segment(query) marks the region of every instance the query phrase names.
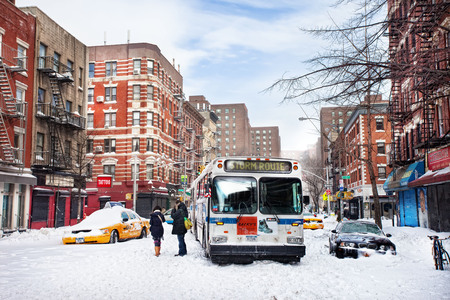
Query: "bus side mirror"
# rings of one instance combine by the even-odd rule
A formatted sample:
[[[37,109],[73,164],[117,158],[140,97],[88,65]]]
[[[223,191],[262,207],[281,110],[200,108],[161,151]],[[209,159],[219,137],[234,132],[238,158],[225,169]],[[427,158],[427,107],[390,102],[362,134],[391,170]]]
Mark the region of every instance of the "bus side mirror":
[[[309,205],[310,203],[310,201],[309,196],[303,196],[303,204],[305,205]]]

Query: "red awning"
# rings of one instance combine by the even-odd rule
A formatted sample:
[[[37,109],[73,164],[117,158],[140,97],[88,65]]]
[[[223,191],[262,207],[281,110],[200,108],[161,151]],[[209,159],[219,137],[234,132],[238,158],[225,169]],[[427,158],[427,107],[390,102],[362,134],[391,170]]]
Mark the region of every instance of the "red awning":
[[[450,166],[448,167],[434,171],[429,171],[417,179],[413,181],[412,181],[407,185],[410,187],[426,186],[427,185],[438,184],[448,182],[450,182]]]

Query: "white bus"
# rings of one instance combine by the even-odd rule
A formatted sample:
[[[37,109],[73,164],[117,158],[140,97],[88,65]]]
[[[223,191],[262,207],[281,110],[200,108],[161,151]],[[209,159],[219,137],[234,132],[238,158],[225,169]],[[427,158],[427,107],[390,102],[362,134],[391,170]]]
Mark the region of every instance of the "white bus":
[[[205,250],[206,256],[211,258],[213,263],[250,263],[257,259],[268,259],[284,262],[298,262],[305,254],[303,231],[302,198],[301,167],[297,161],[289,159],[228,157],[230,158],[218,158],[208,164],[200,175],[193,183],[191,187],[191,217],[194,225],[192,230],[196,238]]]

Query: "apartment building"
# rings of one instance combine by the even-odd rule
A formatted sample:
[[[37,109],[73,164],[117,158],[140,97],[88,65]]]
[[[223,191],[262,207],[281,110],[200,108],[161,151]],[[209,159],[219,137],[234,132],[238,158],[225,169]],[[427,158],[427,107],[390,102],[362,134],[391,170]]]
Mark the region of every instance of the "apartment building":
[[[450,59],[450,38],[448,28],[450,27],[449,2],[444,0],[424,0],[418,1],[388,0],[389,33],[389,48],[392,80],[391,89],[390,117],[392,124],[393,145],[390,156],[393,169],[385,185],[385,190],[395,195],[399,203],[400,225],[428,227],[437,231],[450,231],[450,197],[449,193],[450,161],[450,79],[449,75]]]
[[[183,78],[178,69],[165,58],[158,46],[147,43],[97,46],[89,47],[89,74],[87,122],[89,143],[87,156],[92,160],[92,181],[87,183],[87,191],[89,195],[88,207],[90,211],[103,207],[106,201],[121,201],[129,208],[135,207],[137,212],[146,216],[155,204],[167,208],[175,198],[180,182],[180,176],[185,175],[191,180],[195,173],[197,157],[201,153],[202,117],[185,104],[183,92]],[[98,179],[110,176],[112,185],[104,187],[98,184]]]
[[[250,130],[251,128],[248,116],[248,111],[246,105],[243,103],[238,103],[234,104],[213,104],[211,107],[212,109],[218,117],[217,128],[217,143],[218,147],[217,156],[227,157],[228,156],[247,156],[251,155],[251,149]]]
[[[217,157],[218,144],[217,143],[217,124],[218,118],[216,114],[212,111],[210,102],[202,95],[198,95],[194,96],[189,96],[189,101],[204,118],[203,129],[203,165],[206,165]]]
[[[278,126],[268,126],[266,127],[251,127],[250,133],[251,137],[251,156],[270,157],[280,157],[281,149],[279,130]]]
[[[333,148],[333,152],[339,156],[333,160],[333,169],[339,173],[334,176],[337,186],[342,186],[348,191],[352,191],[353,197],[344,201],[344,205],[348,211],[348,217],[355,219],[366,217],[370,218],[374,216],[372,182],[369,175],[369,170],[370,166],[366,163],[367,159],[371,159],[373,164],[376,181],[377,191],[382,208],[381,214],[388,218],[394,218],[394,213],[395,200],[389,197],[383,189],[383,185],[386,181],[388,175],[392,168],[388,164],[388,157],[391,141],[391,128],[388,116],[389,100],[382,100],[381,95],[375,95],[366,97],[371,97],[370,104],[370,110],[363,104],[354,110],[345,124]],[[369,129],[372,134],[369,141]],[[371,148],[368,147],[370,142]]]
[[[31,174],[30,164],[31,154],[31,143],[32,135],[31,131],[33,106],[34,66],[35,29],[36,23],[33,16],[22,11],[14,5],[14,1],[0,0],[0,103],[1,107],[0,112],[0,192],[2,196],[0,200],[0,234],[16,230],[23,230],[29,227],[31,192],[33,186],[36,182],[36,177]]]

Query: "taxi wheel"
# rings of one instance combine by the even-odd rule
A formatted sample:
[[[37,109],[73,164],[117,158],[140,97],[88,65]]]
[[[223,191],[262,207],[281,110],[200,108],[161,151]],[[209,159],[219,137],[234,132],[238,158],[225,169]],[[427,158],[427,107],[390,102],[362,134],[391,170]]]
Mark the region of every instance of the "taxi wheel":
[[[146,228],[143,228],[139,237],[137,238],[140,239],[145,238],[147,237],[147,233]]]
[[[110,239],[109,243],[113,244],[117,242],[118,242],[118,234],[116,230],[114,230],[111,232]]]

